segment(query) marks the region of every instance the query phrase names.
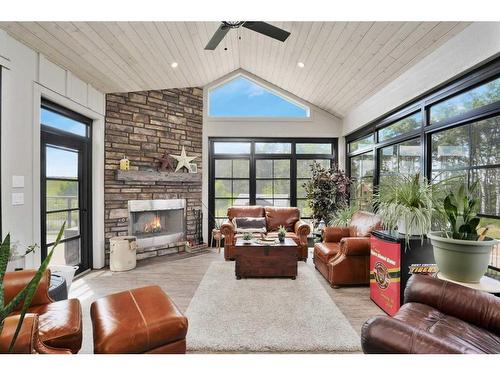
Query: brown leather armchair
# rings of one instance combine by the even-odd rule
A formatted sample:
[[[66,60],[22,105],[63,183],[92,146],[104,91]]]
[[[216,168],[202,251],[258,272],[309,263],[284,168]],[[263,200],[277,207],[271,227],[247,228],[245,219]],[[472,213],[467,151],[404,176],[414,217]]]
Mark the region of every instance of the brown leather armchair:
[[[428,276],[414,275],[408,281],[404,295],[404,303],[398,312],[392,317],[380,316],[369,319],[362,327],[361,336],[361,343],[364,352],[380,354],[390,353],[407,354],[432,354],[479,353],[500,354],[500,298],[487,293],[474,290],[469,288]]]
[[[293,239],[297,243],[299,255],[297,259],[307,261],[308,251],[307,237],[310,232],[310,226],[305,222],[300,219],[300,209],[292,207],[232,206],[228,210],[228,220],[221,225],[221,233],[225,236],[224,251],[224,256],[226,260],[234,260],[234,245],[239,235],[237,235],[232,221],[234,217],[266,217],[266,228],[268,237],[277,237],[279,227],[284,226],[287,230],[286,237]]]
[[[78,299],[71,299],[54,302],[48,294],[50,278],[50,271],[46,270],[40,282],[28,311],[27,320],[22,322],[23,339],[19,344],[19,351],[24,352],[53,353],[76,353],[80,350],[82,341],[82,321],[81,306]],[[4,279],[5,304],[10,301],[31,281],[37,270],[24,270],[6,273]],[[9,336],[15,332],[4,328],[0,337],[0,353],[4,348],[4,344],[8,342],[6,351],[10,343]],[[9,315],[7,327],[15,327],[19,318],[19,310],[15,310]]]
[[[358,211],[353,216],[349,227],[326,227],[323,233],[323,242],[315,244],[314,251],[313,261],[317,270],[328,280],[332,287],[337,287],[341,285],[354,285],[369,284],[369,272],[370,242],[369,235],[372,230],[379,229],[381,225],[381,221],[379,217],[371,213],[362,211]]]

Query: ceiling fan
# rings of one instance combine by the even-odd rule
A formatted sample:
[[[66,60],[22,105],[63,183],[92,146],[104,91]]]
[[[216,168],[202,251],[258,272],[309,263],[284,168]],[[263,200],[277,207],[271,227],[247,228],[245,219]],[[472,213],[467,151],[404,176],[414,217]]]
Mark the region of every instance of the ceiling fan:
[[[214,34],[206,46],[204,50],[215,50],[218,45],[229,31],[231,29],[236,29],[243,27],[283,42],[287,39],[291,32],[289,32],[265,22],[257,21],[223,21],[219,27]]]

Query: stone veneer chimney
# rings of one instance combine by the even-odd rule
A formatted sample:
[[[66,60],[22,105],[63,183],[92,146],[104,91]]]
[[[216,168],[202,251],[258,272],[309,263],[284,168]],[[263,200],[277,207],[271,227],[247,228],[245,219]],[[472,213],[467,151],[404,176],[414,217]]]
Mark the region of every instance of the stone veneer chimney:
[[[193,209],[201,209],[201,178],[196,182],[132,181],[122,181],[116,179],[116,172],[119,168],[119,161],[125,154],[130,161],[131,170],[156,170],[158,164],[156,158],[161,157],[165,151],[178,155],[184,145],[188,156],[198,156],[194,161],[197,165],[199,174],[202,174],[202,136],[203,92],[201,88],[176,89],[108,94],[106,96],[105,161],[105,218],[106,260],[109,255],[109,237],[128,234],[128,200],[155,199],[187,199],[187,240],[193,239],[195,228]],[[171,253],[172,249],[138,253],[138,259],[142,259]]]

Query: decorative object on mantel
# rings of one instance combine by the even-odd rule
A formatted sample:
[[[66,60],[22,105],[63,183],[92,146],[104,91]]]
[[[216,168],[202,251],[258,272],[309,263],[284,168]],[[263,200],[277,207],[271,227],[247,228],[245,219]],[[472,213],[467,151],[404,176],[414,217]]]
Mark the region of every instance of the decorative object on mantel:
[[[155,159],[157,160],[161,163],[160,164],[158,168],[158,171],[173,171],[174,169],[173,163],[172,161],[172,157],[165,151],[162,157]]]
[[[130,169],[130,162],[128,158],[124,155],[124,156],[120,161],[120,170],[127,171]]]
[[[177,173],[173,172],[153,171],[140,171],[134,170],[126,171],[116,170],[116,179],[122,181],[154,182],[160,181],[161,182],[200,182],[202,178],[201,174],[196,173]]]
[[[182,146],[181,155],[169,155],[178,161],[175,171],[177,173],[180,169],[185,168],[189,171],[190,169],[190,162],[194,160],[197,157],[188,157],[186,154],[185,148],[186,147]]]

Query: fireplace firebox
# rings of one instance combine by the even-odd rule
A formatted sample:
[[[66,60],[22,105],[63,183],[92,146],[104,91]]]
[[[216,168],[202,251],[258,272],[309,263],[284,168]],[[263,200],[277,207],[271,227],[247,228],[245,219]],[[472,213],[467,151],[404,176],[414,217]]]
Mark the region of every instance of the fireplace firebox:
[[[129,234],[137,237],[137,243],[139,248],[144,249],[159,249],[169,247],[169,245],[185,241],[186,237],[186,203],[185,199],[164,199],[160,200],[132,200],[128,202],[129,220]]]

